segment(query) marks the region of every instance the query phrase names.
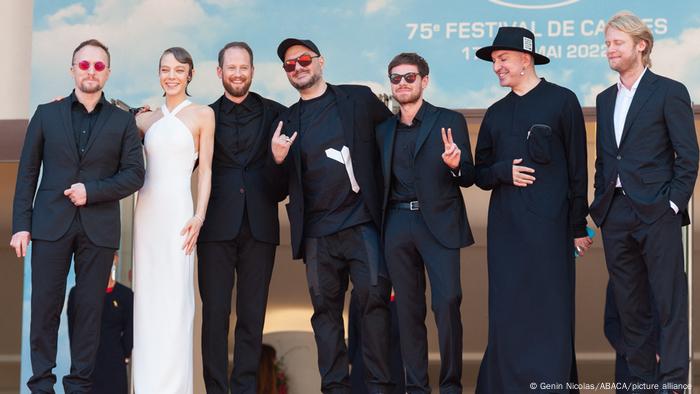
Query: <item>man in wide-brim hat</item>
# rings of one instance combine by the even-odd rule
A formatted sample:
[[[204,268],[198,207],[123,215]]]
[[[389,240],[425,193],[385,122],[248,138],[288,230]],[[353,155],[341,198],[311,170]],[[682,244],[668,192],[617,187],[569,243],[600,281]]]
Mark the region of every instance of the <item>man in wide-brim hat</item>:
[[[539,392],[546,388],[548,392],[567,392],[566,383],[576,380],[574,348],[574,249],[582,256],[592,243],[586,232],[587,194],[586,132],[581,108],[574,92],[538,77],[533,66],[548,63],[550,59],[537,53],[533,33],[521,27],[501,27],[492,45],[481,49],[475,54],[481,59],[491,61],[501,86],[510,87],[511,91],[487,110],[479,132],[475,155],[476,183],[480,188],[491,191],[487,232],[487,248],[489,287],[489,339],[477,382],[477,393]],[[546,382],[554,385],[549,387],[531,386],[532,382]]]

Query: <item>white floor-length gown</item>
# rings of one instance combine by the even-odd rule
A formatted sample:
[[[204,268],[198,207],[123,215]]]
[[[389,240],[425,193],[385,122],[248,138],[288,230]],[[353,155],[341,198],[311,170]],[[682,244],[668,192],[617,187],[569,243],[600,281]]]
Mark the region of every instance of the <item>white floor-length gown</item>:
[[[197,156],[192,134],[176,114],[191,102],[184,100],[171,113],[164,104],[162,110],[164,116],[152,125],[145,134],[146,170],[145,182],[138,194],[134,220],[134,264],[133,273],[134,295],[134,339],[132,373],[136,394],[191,394],[193,390],[193,334],[194,300],[193,266],[194,254],[187,256],[182,248],[185,238],[179,234],[193,214],[193,203],[190,186],[193,167]]]

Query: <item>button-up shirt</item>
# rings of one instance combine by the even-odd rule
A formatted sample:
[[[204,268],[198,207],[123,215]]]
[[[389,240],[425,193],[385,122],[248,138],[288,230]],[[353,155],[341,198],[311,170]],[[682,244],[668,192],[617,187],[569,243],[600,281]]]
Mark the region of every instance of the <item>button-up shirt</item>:
[[[78,99],[74,91],[69,97],[71,104],[71,118],[77,149],[81,159],[86,150],[89,139],[101,110],[104,103],[106,103],[106,100],[103,94],[93,110],[89,113],[86,108]]]

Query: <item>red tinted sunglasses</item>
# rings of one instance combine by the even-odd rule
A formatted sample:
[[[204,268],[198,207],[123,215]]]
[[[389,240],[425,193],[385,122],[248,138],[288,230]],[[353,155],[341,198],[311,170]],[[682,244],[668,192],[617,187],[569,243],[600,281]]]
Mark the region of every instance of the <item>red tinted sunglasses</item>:
[[[317,58],[321,56],[317,55],[313,56],[311,55],[305,54],[296,58],[290,59],[285,60],[283,64],[283,69],[287,72],[293,72],[296,68],[297,62],[300,66],[305,67],[309,66],[312,62],[313,58]]]
[[[413,72],[408,72],[410,73],[401,74],[393,73],[389,75],[389,79],[392,84],[396,85],[400,83],[402,78],[408,83],[410,84],[416,81],[417,77],[421,74]]]
[[[90,66],[93,65],[94,69],[96,72],[100,72],[104,71],[107,67],[105,63],[101,61],[98,61],[94,63],[90,63],[89,61],[85,60],[84,60],[77,63],[79,69],[85,71],[89,70]]]

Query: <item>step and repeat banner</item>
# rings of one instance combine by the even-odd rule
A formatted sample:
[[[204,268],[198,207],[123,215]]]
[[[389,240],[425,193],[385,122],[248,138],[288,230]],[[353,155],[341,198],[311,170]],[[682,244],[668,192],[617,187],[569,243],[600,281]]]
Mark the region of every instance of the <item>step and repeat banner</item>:
[[[700,3],[696,0],[661,1],[634,2],[617,0],[477,0],[464,1],[360,0],[342,2],[302,0],[279,2],[256,0],[40,0],[34,2],[31,78],[31,114],[38,104],[69,94],[73,84],[69,71],[72,51],[79,42],[92,37],[103,41],[111,50],[111,76],[104,91],[109,98],[117,98],[133,106],[146,104],[157,107],[163,102],[158,80],[158,61],[163,49],[181,45],[194,56],[196,74],[189,88],[195,102],[210,103],[224,92],[216,73],[218,51],[228,41],[247,41],[254,50],[255,72],[252,90],[288,105],[298,99],[297,93],[289,84],[276,53],[276,46],[286,37],[309,38],[316,43],[326,60],[324,74],[330,83],[356,83],[368,85],[377,93],[390,93],[386,65],[395,54],[405,51],[418,52],[430,63],[431,83],[425,97],[435,104],[451,108],[485,108],[509,92],[500,87],[489,63],[475,58],[476,49],[491,44],[499,26],[523,26],[535,32],[537,50],[551,59],[551,64],[537,67],[538,73],[553,82],[571,88],[584,106],[593,106],[598,93],[616,81],[616,74],[609,70],[605,56],[604,29],[606,20],[618,11],[629,10],[644,19],[654,34],[656,41],[652,55],[654,71],[686,83],[695,102],[700,96]],[[26,342],[29,324],[30,264],[25,264],[25,315],[23,333]],[[65,337],[62,333],[58,376],[65,374],[69,363]],[[22,352],[22,388],[30,374],[28,346],[25,342]]]

